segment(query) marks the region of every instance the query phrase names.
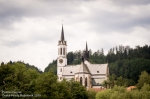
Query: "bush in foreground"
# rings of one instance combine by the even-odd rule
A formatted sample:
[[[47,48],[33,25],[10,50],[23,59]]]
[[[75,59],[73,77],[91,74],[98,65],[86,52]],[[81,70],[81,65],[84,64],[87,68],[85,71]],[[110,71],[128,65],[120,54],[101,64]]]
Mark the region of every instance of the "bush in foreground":
[[[144,85],[141,89],[141,90],[136,89],[136,90],[127,91],[125,87],[116,86],[112,89],[103,90],[103,91],[97,93],[96,95],[96,99],[149,99],[150,95],[150,85],[148,84],[144,84]]]

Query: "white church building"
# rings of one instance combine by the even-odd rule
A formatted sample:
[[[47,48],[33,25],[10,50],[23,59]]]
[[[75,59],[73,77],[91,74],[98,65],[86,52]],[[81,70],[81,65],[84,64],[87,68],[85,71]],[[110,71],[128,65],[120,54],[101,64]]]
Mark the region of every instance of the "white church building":
[[[75,81],[79,81],[80,83],[81,84],[87,88],[100,88],[102,84],[102,82],[108,78],[109,72],[108,64],[92,64],[88,61],[89,59],[89,53],[87,43],[86,44],[86,51],[85,49],[84,53],[82,57],[82,61],[81,64],[75,65],[67,65],[67,42],[65,40],[64,35],[63,24],[62,26],[61,37],[59,41],[58,42],[58,50],[57,67],[57,73],[58,79],[59,81],[63,80],[63,78],[67,79],[68,80],[74,79]]]

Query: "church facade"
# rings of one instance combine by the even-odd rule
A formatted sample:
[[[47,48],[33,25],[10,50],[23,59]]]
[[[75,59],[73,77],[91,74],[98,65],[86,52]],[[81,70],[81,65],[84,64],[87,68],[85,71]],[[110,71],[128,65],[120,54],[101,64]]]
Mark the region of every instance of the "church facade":
[[[82,57],[82,61],[81,64],[75,65],[67,65],[67,42],[66,42],[64,37],[64,33],[63,24],[62,26],[61,37],[59,41],[58,42],[58,50],[57,67],[57,72],[58,80],[60,81],[64,79],[69,80],[74,79],[76,81],[80,82],[80,84],[81,84],[87,88],[98,88],[102,87],[102,83],[103,81],[108,79],[109,71],[108,64],[91,64],[89,61],[89,53],[87,43],[86,41],[86,48]]]

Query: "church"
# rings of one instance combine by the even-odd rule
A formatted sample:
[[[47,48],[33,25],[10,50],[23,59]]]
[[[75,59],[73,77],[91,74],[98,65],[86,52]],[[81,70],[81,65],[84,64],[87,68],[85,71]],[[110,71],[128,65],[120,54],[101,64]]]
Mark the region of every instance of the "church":
[[[108,64],[91,64],[89,61],[89,54],[87,42],[86,43],[86,47],[83,55],[82,56],[82,60],[81,64],[75,65],[67,65],[67,42],[65,41],[63,25],[62,24],[61,36],[59,41],[58,42],[58,49],[57,66],[57,72],[58,80],[60,81],[64,79],[69,80],[74,79],[74,80],[79,82],[88,89],[91,88],[101,88],[102,86],[103,81],[108,79],[109,71]]]

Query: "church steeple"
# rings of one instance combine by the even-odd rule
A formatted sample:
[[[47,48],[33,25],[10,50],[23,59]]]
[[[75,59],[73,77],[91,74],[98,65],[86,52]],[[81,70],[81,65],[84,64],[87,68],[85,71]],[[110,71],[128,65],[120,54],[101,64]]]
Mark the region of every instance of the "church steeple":
[[[83,56],[85,60],[87,60],[88,62],[89,58],[89,54],[87,42],[86,40],[86,48],[84,52],[84,56]]]
[[[65,40],[64,35],[63,25],[62,23],[62,28],[60,41],[64,41]]]
[[[59,80],[60,81],[61,81],[63,77],[62,77],[64,65],[65,67],[67,64],[67,41],[65,41],[64,34],[63,23],[62,25],[61,36],[59,41],[58,42],[58,52],[57,65],[57,73]]]
[[[86,52],[88,52],[87,40],[86,43]]]
[[[66,43],[64,35],[63,23],[62,25],[61,36],[59,42],[58,40],[58,45],[67,45],[67,41]]]

